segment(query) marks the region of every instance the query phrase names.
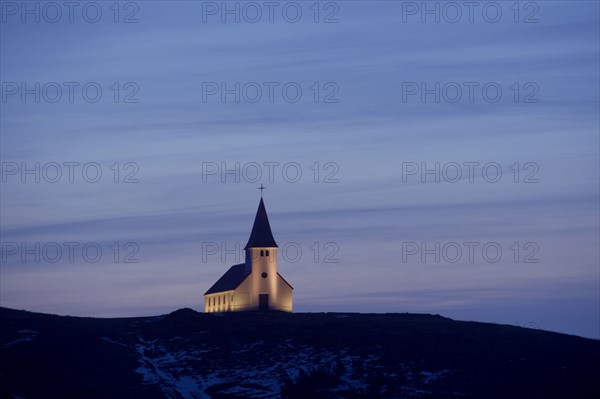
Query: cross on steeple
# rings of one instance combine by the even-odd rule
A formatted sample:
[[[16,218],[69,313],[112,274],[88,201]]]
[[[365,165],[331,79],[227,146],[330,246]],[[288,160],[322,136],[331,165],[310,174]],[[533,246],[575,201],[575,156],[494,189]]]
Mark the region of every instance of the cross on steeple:
[[[258,188],[257,189],[261,190],[261,197],[262,199],[263,191],[264,189],[265,191],[266,187],[265,188],[261,182],[261,186]]]

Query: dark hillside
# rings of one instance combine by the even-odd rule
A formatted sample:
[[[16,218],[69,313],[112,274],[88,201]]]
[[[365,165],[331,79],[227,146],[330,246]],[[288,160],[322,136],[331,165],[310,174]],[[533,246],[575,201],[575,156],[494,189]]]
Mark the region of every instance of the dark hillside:
[[[511,326],[471,322],[459,322],[439,316],[415,314],[306,314],[264,313],[204,314],[184,308],[165,316],[140,318],[104,319],[54,316],[0,308],[0,398],[274,398],[486,398],[600,398],[600,342],[568,335]]]

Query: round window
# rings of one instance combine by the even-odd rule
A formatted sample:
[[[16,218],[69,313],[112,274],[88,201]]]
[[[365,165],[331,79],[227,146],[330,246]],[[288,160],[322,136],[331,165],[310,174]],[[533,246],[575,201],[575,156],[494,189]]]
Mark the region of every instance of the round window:
[[[264,272],[261,274],[262,278],[267,278],[268,274],[265,272]]]

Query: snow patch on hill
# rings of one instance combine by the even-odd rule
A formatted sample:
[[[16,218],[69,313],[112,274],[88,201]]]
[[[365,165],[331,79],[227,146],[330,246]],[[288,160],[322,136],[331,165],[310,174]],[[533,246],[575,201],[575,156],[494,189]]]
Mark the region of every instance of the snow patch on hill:
[[[215,365],[215,356],[203,358],[206,354],[219,350],[221,348],[191,348],[171,352],[156,340],[146,340],[140,336],[136,348],[140,365],[135,371],[143,376],[145,382],[158,385],[167,398],[181,398],[189,399],[210,398],[213,394],[232,395],[248,398],[276,398],[280,396],[281,379],[285,374],[292,378],[297,378],[301,370],[308,372],[316,367],[322,367],[335,362],[341,362],[346,373],[341,377],[342,385],[337,389],[366,388],[366,376],[360,376],[354,366],[357,362],[366,367],[379,361],[377,356],[362,358],[348,354],[346,350],[339,352],[326,351],[307,346],[298,347],[289,342],[271,349],[270,353],[277,353],[279,358],[269,358],[267,363],[258,359],[254,364],[244,361],[236,362],[235,359],[243,359],[243,355],[251,355],[262,352],[258,348],[266,343],[259,340],[251,344],[242,346],[230,352],[231,358]]]
[[[17,333],[24,335],[24,336],[0,345],[0,350],[4,349],[21,344],[27,342],[31,341],[40,333],[37,331],[25,329],[21,330],[17,331]]]

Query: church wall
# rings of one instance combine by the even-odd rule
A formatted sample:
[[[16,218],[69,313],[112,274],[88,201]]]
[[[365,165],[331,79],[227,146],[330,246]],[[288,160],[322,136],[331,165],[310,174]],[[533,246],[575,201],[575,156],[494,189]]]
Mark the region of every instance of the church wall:
[[[206,295],[204,297],[204,312],[208,313],[213,312],[217,312],[232,311],[234,304],[233,300],[234,298],[234,290],[229,290],[231,291],[227,291]]]
[[[252,277],[247,278],[234,290],[205,295],[204,298],[204,312],[208,313],[217,312],[255,310],[258,308],[258,293],[269,293],[269,308],[288,312],[292,312],[292,296],[293,290],[275,271],[277,288],[270,293],[265,291],[252,291]]]
[[[251,305],[253,307],[258,308],[259,304],[259,294],[269,294],[269,307],[277,307],[278,297],[278,278],[276,265],[277,257],[277,248],[271,247],[263,247],[261,248],[251,248],[246,251],[246,256],[250,258],[252,267],[251,282],[252,286]]]
[[[251,278],[246,278],[238,287],[234,292],[233,310],[236,311],[247,310],[245,309],[251,308]]]
[[[292,312],[292,294],[293,290],[280,276],[276,276],[278,277],[278,288],[277,309],[288,312]]]

